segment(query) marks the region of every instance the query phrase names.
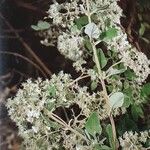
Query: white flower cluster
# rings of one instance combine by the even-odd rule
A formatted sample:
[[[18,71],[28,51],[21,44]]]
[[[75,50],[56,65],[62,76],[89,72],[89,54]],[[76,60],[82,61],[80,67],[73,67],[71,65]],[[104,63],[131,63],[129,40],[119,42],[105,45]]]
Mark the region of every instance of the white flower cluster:
[[[119,138],[120,143],[122,148],[122,150],[147,150],[147,148],[144,148],[143,143],[144,145],[147,141],[148,140],[150,139],[150,131],[148,130],[149,131],[144,131],[139,133],[130,131],[129,132],[125,132],[122,137]]]
[[[37,143],[40,137],[42,144],[38,146],[42,146],[41,145],[44,147],[50,144],[52,148],[53,146],[51,142],[55,143],[58,139],[59,142],[59,136],[55,135],[52,134],[54,138],[49,137],[51,141],[47,140],[48,135],[51,130],[53,130],[50,125],[49,125],[51,123],[49,119],[49,124],[45,121],[46,119],[47,118],[44,119],[42,112],[45,109],[46,105],[52,101],[49,96],[49,88],[51,84],[52,83],[48,80],[43,81],[39,78],[38,80],[33,81],[29,79],[24,83],[22,85],[22,89],[19,89],[15,97],[13,98],[8,99],[7,106],[9,110],[9,114],[12,120],[16,122],[16,126],[17,125],[19,130],[19,134],[24,140],[23,144],[26,145],[26,148],[31,150],[32,149],[40,149],[37,145]],[[44,135],[45,137],[42,136]]]
[[[119,0],[96,0],[94,1],[90,1],[91,5],[90,8],[91,6],[91,12],[95,12],[97,15],[97,20],[98,18],[100,28],[102,31],[106,29],[107,26],[112,27],[117,24],[120,24],[120,18],[122,15],[122,9],[118,6],[117,1]]]
[[[123,52],[122,53],[122,61],[123,61],[125,66],[127,66],[134,71],[137,76],[137,79],[136,80],[139,84],[145,81],[150,73],[150,61],[146,56],[144,53],[140,52],[139,52],[134,48],[129,51]]]
[[[63,19],[61,13],[59,12],[61,8],[59,4],[57,2],[51,5],[50,6],[49,10],[48,11],[49,16],[48,17],[53,19],[53,23],[57,25],[57,24],[61,24],[63,22],[62,19]]]
[[[101,32],[107,31],[108,27],[112,27],[117,29],[117,36],[108,41],[105,42],[109,43],[107,44],[109,51],[110,49],[115,51],[119,53],[119,56],[125,66],[127,66],[135,72],[137,76],[137,82],[140,84],[145,81],[150,73],[150,61],[143,52],[139,52],[135,49],[137,48],[133,48],[127,39],[127,36],[118,25],[120,24],[120,19],[122,16],[122,11],[120,7],[118,6],[117,1],[119,0],[99,0],[97,1],[91,1],[91,12],[95,12],[97,14],[97,18],[99,23],[99,25]]]
[[[43,81],[40,78],[34,81],[28,78],[27,82],[22,84],[22,89],[19,90],[14,98],[8,99],[7,106],[9,114],[12,120],[15,121],[19,129],[20,136],[24,138],[24,144],[29,148],[38,147],[38,140],[41,139],[43,143],[44,147],[53,147],[59,146],[61,139],[63,133],[58,124],[47,117],[49,116],[45,111],[46,108],[49,112],[53,112],[59,107],[64,107],[69,109],[71,105],[76,104],[79,106],[80,111],[79,115],[84,116],[83,120],[78,120],[78,127],[83,128],[86,120],[90,115],[94,111],[98,112],[100,119],[106,119],[108,116],[107,111],[104,100],[99,93],[100,92],[91,94],[87,91],[88,87],[81,87],[76,83],[73,82],[70,75],[61,72],[57,75],[52,75],[52,79]],[[75,127],[77,125],[71,125]],[[76,120],[71,120],[74,121]]]
[[[74,0],[70,2],[67,2],[60,4],[56,2],[54,4],[50,5],[50,7],[48,11],[48,18],[52,18],[53,20],[53,24],[57,26],[59,25],[63,27],[69,27],[74,24],[73,23],[73,22],[76,16],[77,17],[81,12],[81,11],[78,5],[79,0]]]
[[[81,14],[82,14],[82,10],[81,12],[78,2],[79,4],[79,0],[76,1],[72,0],[74,1],[62,3],[60,4],[56,2],[50,5],[50,7],[48,11],[47,10],[48,16],[47,18],[51,18],[52,19],[52,23],[51,28],[50,28],[45,32],[48,34],[44,34],[43,32],[43,36],[46,38],[40,42],[43,44],[48,46],[56,44],[57,41],[57,47],[61,54],[62,54],[67,58],[71,59],[71,60],[75,61],[81,58],[81,55],[83,58],[83,53],[84,49],[83,44],[83,39],[80,35],[80,31],[76,28],[74,31],[73,27],[75,18],[78,18],[80,13]],[[61,30],[63,27],[63,33]]]
[[[77,72],[82,71],[80,72],[84,73],[86,69],[81,66],[87,63],[86,62],[86,61],[82,59],[80,59],[78,60],[73,63],[73,67],[75,68]]]
[[[10,109],[9,110],[9,114],[13,120],[17,120],[17,123],[21,122],[25,120],[26,120],[32,123],[35,120],[33,119],[38,119],[40,115],[40,111],[42,110],[47,99],[48,93],[45,92],[47,90],[48,86],[48,84],[47,83],[47,87],[45,83],[49,81],[48,80],[44,82],[41,81],[41,79],[39,79],[34,82],[31,81],[31,79],[28,79],[27,82],[22,84],[23,90],[21,89],[17,92],[16,96],[13,100],[9,99],[7,105]],[[19,113],[18,115],[16,111],[16,109]],[[44,92],[41,91],[43,89]],[[30,102],[29,104],[27,103]],[[25,106],[27,107],[22,107]]]
[[[83,37],[82,37],[78,35],[71,35],[63,32],[61,36],[60,34],[58,37],[57,47],[61,54],[62,54],[68,58],[74,61],[76,61],[82,58],[83,56],[83,49],[84,49],[83,45],[84,47],[83,42]]]
[[[118,54],[119,52],[119,57],[126,67],[128,67],[134,71],[137,77],[136,81],[138,82],[136,83],[142,84],[147,78],[150,73],[150,61],[144,53],[138,51],[132,46],[130,44],[127,39],[127,35],[122,32],[122,29],[116,26],[117,31],[118,35],[116,37],[109,41],[108,48],[109,49],[116,51]]]
[[[99,0],[95,1],[89,1],[90,5],[90,10],[93,14],[97,16],[97,20],[96,21],[100,31],[103,32],[107,31],[108,28],[116,28],[117,30],[117,36],[108,41],[107,40],[108,45],[108,49],[114,50],[118,53],[120,58],[124,64],[126,66],[133,70],[136,73],[137,77],[137,82],[140,84],[144,82],[150,73],[150,62],[144,53],[140,52],[139,52],[134,48],[131,46],[127,39],[127,36],[118,25],[120,24],[120,19],[122,16],[122,9],[117,5],[118,0]],[[53,20],[54,24],[58,25],[67,24],[67,29],[71,30],[71,27],[74,25],[74,20],[80,16],[81,14],[85,14],[87,9],[86,2],[85,0],[80,1],[76,1],[72,0],[70,3],[66,2],[61,4],[55,3],[51,5],[49,11],[48,10],[49,16],[49,17],[53,18]],[[80,36],[80,32],[78,30],[78,34],[76,34],[71,31],[69,32],[71,33],[61,33],[58,37],[58,50],[64,55],[68,58],[74,61],[76,61],[83,58],[85,54],[83,42],[84,39]],[[66,10],[66,13],[60,13],[62,8]],[[69,15],[69,23],[67,23],[67,18]],[[60,23],[56,23],[56,21],[60,21]],[[60,19],[58,18],[63,17]]]

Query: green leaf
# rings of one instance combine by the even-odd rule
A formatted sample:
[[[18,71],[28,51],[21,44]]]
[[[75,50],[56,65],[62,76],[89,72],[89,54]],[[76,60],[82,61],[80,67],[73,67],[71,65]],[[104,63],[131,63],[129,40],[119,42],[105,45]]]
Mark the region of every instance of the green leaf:
[[[114,75],[120,74],[126,71],[126,69],[119,69],[121,70],[114,68],[112,68],[112,67],[107,70],[107,75],[108,77]]]
[[[88,52],[92,52],[92,48],[93,50],[92,45],[89,39],[87,38],[84,39],[84,43],[85,47],[90,51]]]
[[[126,94],[125,96],[123,106],[127,108],[131,105],[131,103],[130,96],[129,98]]]
[[[98,119],[98,114],[95,112],[93,112],[88,119],[85,125],[85,128],[88,133],[94,137],[95,137],[96,134],[101,134],[102,130],[102,128],[100,124],[99,117]]]
[[[50,28],[50,24],[48,22],[44,21],[40,21],[42,20],[38,21],[38,24],[36,25],[31,25],[31,28],[37,31],[41,30],[45,30]]]
[[[133,94],[132,90],[133,90],[131,86],[130,85],[127,87],[126,88],[124,84],[124,87],[123,92],[125,96],[124,101],[124,102],[123,106],[127,108],[128,107],[134,103],[133,98],[134,100],[133,96],[132,92]]]
[[[88,24],[88,17],[87,16],[83,16],[77,19],[75,19],[75,23],[77,26],[79,30],[83,27]]]
[[[37,26],[41,29],[39,30],[44,30],[50,28],[50,24],[48,22],[44,21],[38,21],[38,22]]]
[[[49,100],[46,105],[47,110],[52,111],[55,107],[55,103],[56,102],[52,101]]]
[[[145,26],[142,22],[141,24],[141,28],[140,26],[139,32],[140,36],[143,36],[145,32]]]
[[[140,105],[132,105],[131,108],[131,113],[134,120],[137,121],[139,117],[143,117],[144,115],[142,108]]]
[[[121,118],[116,126],[117,126],[117,133],[118,131],[119,135],[122,135],[124,132],[132,130],[133,131],[139,130],[138,129],[137,125],[134,121],[132,117],[132,120],[131,117],[130,119],[131,115],[129,115],[126,113],[125,115],[121,116]]]
[[[35,31],[39,31],[41,29],[39,27],[35,25],[31,25],[31,28],[35,30]]]
[[[145,38],[146,37],[141,37],[143,41],[147,43],[148,45],[150,43],[149,39]]]
[[[115,150],[115,144],[113,140],[113,135],[112,128],[110,124],[109,123],[106,127],[106,132],[108,136],[109,142],[110,145],[113,150]]]
[[[50,86],[49,89],[49,93],[50,97],[54,97],[56,94],[56,90],[55,86]]]
[[[107,64],[108,61],[106,57],[105,56],[104,52],[100,49],[98,49],[97,53],[101,67],[102,68],[104,68]]]
[[[100,33],[100,31],[98,27],[95,23],[92,22],[92,23],[87,24],[84,31],[89,37],[90,38],[98,39],[97,38],[99,37]]]
[[[105,145],[99,146],[101,145],[97,144],[95,145],[93,150],[113,150],[111,148]]]
[[[142,97],[146,97],[146,99],[149,95],[150,97],[150,83],[146,83],[142,88],[141,91],[141,95]]]
[[[93,150],[102,150],[99,144],[95,144]]]
[[[103,33],[104,40],[111,40],[113,38],[117,36],[117,29],[115,28],[108,28],[108,30]]]
[[[110,101],[110,105],[112,109],[121,107],[123,105],[124,101],[124,94],[121,92],[115,92],[117,93],[113,93],[110,97],[109,99]]]
[[[127,69],[124,73],[125,77],[129,80],[132,80],[136,78],[136,76],[134,72],[128,68]]]
[[[113,149],[105,145],[104,145],[102,146],[101,146],[99,150],[111,150]]]
[[[93,91],[97,88],[98,82],[96,81],[92,81],[91,86],[91,90]]]
[[[79,31],[77,25],[73,25],[70,30],[71,30],[72,33],[77,33]]]

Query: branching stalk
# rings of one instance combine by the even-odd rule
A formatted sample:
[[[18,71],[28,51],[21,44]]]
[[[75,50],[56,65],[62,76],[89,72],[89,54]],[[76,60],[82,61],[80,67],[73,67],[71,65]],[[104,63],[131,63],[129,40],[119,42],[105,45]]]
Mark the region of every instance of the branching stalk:
[[[88,142],[87,138],[80,133],[76,130],[74,129],[64,121],[58,116],[55,114],[51,112],[49,112],[46,108],[45,110],[46,114],[52,119],[61,125],[66,129],[72,132],[78,136],[82,139],[86,141],[87,142]]]
[[[72,82],[68,84],[68,87],[81,80],[89,77],[89,75],[87,75],[81,76],[83,75],[80,76],[77,78]]]
[[[109,97],[107,91],[105,82],[102,75],[102,72],[98,57],[96,48],[95,44],[96,45],[92,40],[91,38],[90,40],[92,47],[94,57],[96,66],[98,70],[98,74],[99,74],[102,87],[104,94],[105,99],[107,107],[107,109],[108,113],[112,128],[113,136],[113,140],[115,144],[115,149],[117,149],[116,142],[116,129],[114,119],[111,113],[111,110],[109,101]],[[89,0],[86,0],[87,10],[86,14],[88,18],[89,23],[91,23],[91,15],[89,5]]]

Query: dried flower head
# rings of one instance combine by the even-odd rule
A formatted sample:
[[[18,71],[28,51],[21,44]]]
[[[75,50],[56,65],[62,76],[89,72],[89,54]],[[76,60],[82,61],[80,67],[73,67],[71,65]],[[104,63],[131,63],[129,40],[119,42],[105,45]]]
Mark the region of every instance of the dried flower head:
[[[147,149],[143,146],[146,142],[146,141],[150,139],[150,131],[144,131],[139,133],[130,131],[129,132],[125,132],[122,137],[119,138],[120,143],[123,150],[137,150],[135,149],[140,150],[138,149],[142,150],[146,150]]]

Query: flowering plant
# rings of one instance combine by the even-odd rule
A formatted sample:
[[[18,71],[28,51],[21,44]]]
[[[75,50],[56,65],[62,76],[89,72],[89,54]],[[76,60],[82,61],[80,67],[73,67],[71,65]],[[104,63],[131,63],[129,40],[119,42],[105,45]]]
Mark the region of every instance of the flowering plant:
[[[126,33],[124,33],[121,27],[120,19],[122,15],[122,10],[118,5],[116,0],[70,0],[69,2],[59,3],[55,2],[49,6],[48,17],[51,21],[51,23],[44,21],[39,21],[37,25],[33,25],[32,28],[43,33],[45,39],[40,42],[46,45],[57,45],[58,51],[73,62],[73,66],[80,76],[75,79],[69,74],[62,72],[52,75],[51,79],[43,81],[40,78],[34,81],[29,78],[26,82],[22,84],[22,89],[20,89],[15,97],[9,99],[7,105],[10,117],[15,121],[19,129],[19,135],[24,138],[23,147],[30,150],[53,150],[57,149],[76,150],[115,150],[121,148],[125,150],[147,149],[150,136],[150,131],[144,131],[139,133],[130,131],[123,132],[116,124],[114,118],[119,118],[130,111],[134,120],[137,121],[139,117],[143,117],[143,106],[148,102],[149,90],[150,84],[145,82],[150,72],[150,62],[144,53],[138,51],[128,42]],[[81,80],[85,81],[84,86],[80,84]]]

